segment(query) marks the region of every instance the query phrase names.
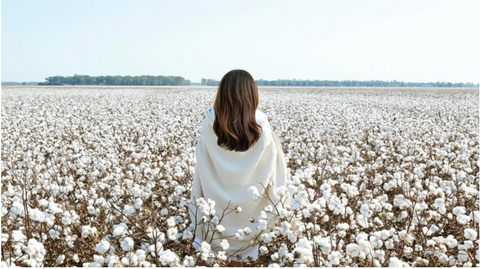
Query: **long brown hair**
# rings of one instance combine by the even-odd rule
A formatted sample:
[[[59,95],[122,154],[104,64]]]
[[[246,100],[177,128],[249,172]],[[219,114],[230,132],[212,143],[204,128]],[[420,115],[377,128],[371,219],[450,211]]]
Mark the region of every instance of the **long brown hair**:
[[[258,91],[257,86],[253,78],[247,71],[241,70],[232,70],[223,77],[219,85],[214,107],[215,117],[213,129],[218,138],[217,143],[220,147],[230,150],[243,152],[249,149],[260,137],[262,127],[256,121],[256,111],[259,101]]]

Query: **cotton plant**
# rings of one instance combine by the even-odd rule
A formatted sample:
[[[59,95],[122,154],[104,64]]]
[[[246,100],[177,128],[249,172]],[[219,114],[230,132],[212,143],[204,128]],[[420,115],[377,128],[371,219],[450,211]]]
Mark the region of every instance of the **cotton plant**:
[[[274,190],[278,196],[290,195],[291,206],[273,205],[264,209],[260,216],[250,216],[257,229],[235,231],[240,236],[259,244],[259,261],[245,261],[252,266],[474,266],[480,265],[478,247],[479,204],[478,93],[466,90],[430,89],[397,89],[390,91],[374,89],[295,89],[295,95],[288,89],[260,89],[261,99],[259,109],[266,113],[272,126],[282,143],[290,177],[289,183]],[[99,90],[86,87],[74,88],[42,88],[2,89],[2,254],[2,266],[196,266],[206,252],[208,266],[228,266],[229,238],[220,239],[218,249],[200,251],[193,248],[194,232],[188,210],[191,184],[195,169],[195,143],[200,135],[199,126],[215,98],[215,89],[160,89],[106,87]],[[223,236],[226,228],[220,221],[221,212],[212,212],[215,202],[207,198],[199,202],[200,221],[212,225],[212,232]],[[257,199],[262,190],[251,189],[252,199]],[[232,204],[231,215],[242,211],[241,207]],[[278,217],[278,223],[268,224],[274,216]],[[261,231],[257,239],[251,236]]]

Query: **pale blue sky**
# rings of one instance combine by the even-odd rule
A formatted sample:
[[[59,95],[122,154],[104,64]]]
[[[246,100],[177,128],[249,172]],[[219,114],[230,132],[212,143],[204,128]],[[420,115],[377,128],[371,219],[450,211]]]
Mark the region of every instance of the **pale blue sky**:
[[[1,72],[1,81],[43,81],[46,77],[55,75],[70,76],[74,74],[99,75],[178,75],[197,83],[202,78],[220,79],[228,70],[240,68],[249,71],[255,79],[379,80],[479,82],[479,0],[473,0],[385,0],[245,1],[191,1],[55,0],[3,0],[1,9]]]

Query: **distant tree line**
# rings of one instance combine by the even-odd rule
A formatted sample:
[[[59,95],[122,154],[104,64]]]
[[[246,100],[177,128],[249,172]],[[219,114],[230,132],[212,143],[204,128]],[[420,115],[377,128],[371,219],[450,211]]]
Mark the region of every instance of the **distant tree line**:
[[[341,81],[331,80],[298,80],[294,79],[288,80],[265,80],[261,79],[256,81],[257,86],[321,86],[344,87],[479,87],[479,84],[469,83],[471,82],[465,83],[437,82],[406,82],[393,80],[393,81],[370,80],[370,81],[345,80]],[[207,86],[218,86],[220,82],[216,80],[202,78],[201,84]]]
[[[46,78],[46,82],[37,83],[40,85],[145,85],[149,86],[172,85],[190,85],[190,81],[183,78],[179,76],[137,76],[101,76],[75,75],[73,76],[53,76]]]
[[[38,85],[134,85],[157,86],[184,86],[188,85],[197,86],[218,86],[220,82],[217,80],[202,78],[200,83],[193,83],[179,76],[149,76],[145,75],[139,76],[97,76],[79,75],[75,74],[74,76],[52,76],[45,79],[47,81],[38,83]],[[345,87],[472,87],[479,88],[479,83],[474,84],[470,82],[466,83],[438,82],[412,82],[371,80],[367,81],[347,80],[338,81],[336,80],[298,80],[294,79],[284,80],[266,80],[260,79],[256,80],[257,86],[310,86]],[[2,82],[2,85],[37,85],[37,82]]]
[[[215,80],[211,79],[207,79],[203,78],[201,80],[201,85],[206,86],[218,86],[220,82],[220,81]]]
[[[39,82],[1,82],[1,85],[38,85]]]

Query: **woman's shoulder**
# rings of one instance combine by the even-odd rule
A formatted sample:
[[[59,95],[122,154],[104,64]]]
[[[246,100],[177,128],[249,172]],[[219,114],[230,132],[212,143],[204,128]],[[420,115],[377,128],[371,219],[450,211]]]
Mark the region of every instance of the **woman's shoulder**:
[[[256,119],[257,123],[261,125],[265,122],[268,122],[268,118],[266,114],[262,111],[258,109],[256,111]],[[207,113],[207,116],[214,120],[215,118],[215,113],[213,108],[210,108]]]
[[[268,122],[268,118],[266,114],[262,111],[257,109],[256,112],[256,117],[257,123],[261,125],[265,122]]]

